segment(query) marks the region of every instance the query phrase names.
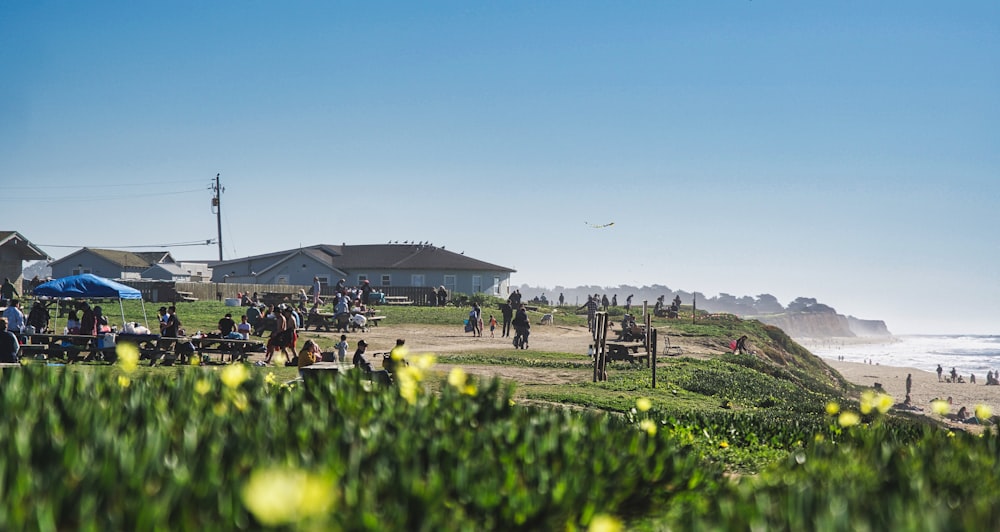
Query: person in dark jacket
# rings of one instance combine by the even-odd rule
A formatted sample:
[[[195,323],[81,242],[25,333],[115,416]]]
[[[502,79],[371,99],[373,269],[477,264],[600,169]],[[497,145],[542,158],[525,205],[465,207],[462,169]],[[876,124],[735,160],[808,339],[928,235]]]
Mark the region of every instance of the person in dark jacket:
[[[20,345],[17,336],[7,330],[7,320],[4,318],[0,318],[0,363],[15,363],[19,362],[19,357]]]

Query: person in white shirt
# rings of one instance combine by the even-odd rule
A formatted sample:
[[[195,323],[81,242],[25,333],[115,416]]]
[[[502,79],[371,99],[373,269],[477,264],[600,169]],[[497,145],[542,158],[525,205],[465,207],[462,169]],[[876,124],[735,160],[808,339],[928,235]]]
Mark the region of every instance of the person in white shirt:
[[[11,299],[9,306],[3,311],[3,316],[7,321],[7,331],[11,332],[17,335],[23,333],[25,325],[25,317],[23,313],[20,309],[20,301],[17,299]]]

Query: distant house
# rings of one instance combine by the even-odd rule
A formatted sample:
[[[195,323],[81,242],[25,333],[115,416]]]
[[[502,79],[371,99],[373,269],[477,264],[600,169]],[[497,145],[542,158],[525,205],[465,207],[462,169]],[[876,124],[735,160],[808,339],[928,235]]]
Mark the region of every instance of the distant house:
[[[143,272],[141,276],[143,279],[160,280],[168,280],[184,282],[206,282],[210,280],[212,271],[207,263],[185,262],[180,262],[176,263],[161,263],[155,264]]]
[[[319,278],[326,294],[326,288],[344,278],[349,286],[357,286],[367,279],[374,288],[407,287],[430,287],[445,286],[449,292],[471,293],[507,294],[513,269],[490,263],[430,245],[416,244],[396,244],[344,245],[319,245],[225,261],[213,264],[212,282],[268,284],[311,285],[314,275]]]
[[[22,287],[23,261],[48,260],[52,258],[16,231],[0,231],[0,282],[7,277],[17,287]]]
[[[51,263],[53,277],[57,278],[85,273],[89,273],[111,279],[140,279],[143,273],[155,265],[174,264],[175,262],[169,252],[137,252],[90,248],[85,247]]]

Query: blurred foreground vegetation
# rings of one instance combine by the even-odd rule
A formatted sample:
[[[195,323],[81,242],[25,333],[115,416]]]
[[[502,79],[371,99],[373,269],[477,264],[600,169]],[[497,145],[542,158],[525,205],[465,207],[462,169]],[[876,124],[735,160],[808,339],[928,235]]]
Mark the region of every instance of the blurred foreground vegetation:
[[[981,435],[950,431],[929,421],[886,413],[890,398],[867,395],[863,399],[833,371],[776,329],[753,322],[725,318],[692,324],[679,319],[658,325],[673,335],[698,336],[724,347],[735,334],[749,334],[759,356],[720,355],[709,360],[673,358],[658,368],[657,388],[651,388],[651,370],[626,364],[612,365],[606,383],[513,386],[496,381],[477,381],[454,369],[448,376],[435,374],[428,359],[416,358],[392,387],[377,388],[352,372],[337,379],[282,384],[295,376],[294,368],[256,368],[243,365],[136,369],[127,365],[52,367],[38,362],[0,372],[0,495],[0,529],[172,529],[547,530],[627,527],[642,530],[991,530],[1000,528],[1000,509],[993,507],[1000,477],[998,435],[988,427]],[[586,358],[577,354],[499,351],[442,354],[438,362],[591,372]],[[466,310],[386,307],[394,323],[457,323]],[[187,328],[212,329],[224,310],[214,302],[196,302],[178,307]]]

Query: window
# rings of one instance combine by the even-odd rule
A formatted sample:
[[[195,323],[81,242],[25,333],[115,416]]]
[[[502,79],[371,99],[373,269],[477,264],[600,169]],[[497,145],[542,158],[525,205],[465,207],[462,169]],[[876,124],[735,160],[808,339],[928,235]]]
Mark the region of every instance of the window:
[[[416,287],[421,287],[425,286],[425,276],[422,274],[411,274],[411,286]]]
[[[388,274],[383,274],[381,277],[381,286],[386,287],[392,286],[391,285],[391,276]]]
[[[500,285],[501,281],[499,276],[494,276],[493,279],[493,290],[496,295],[500,295]]]
[[[456,289],[456,275],[443,275],[443,283],[446,289],[449,293],[453,293]]]
[[[357,284],[361,286],[364,282],[364,281],[368,280],[368,276],[364,274],[359,274],[357,277]]]
[[[323,294],[326,288],[328,288],[330,284],[330,277],[327,275],[316,275],[320,283],[320,294]]]
[[[482,292],[482,275],[472,275],[472,292],[473,294]]]
[[[90,268],[86,268],[78,267],[79,268],[74,268],[73,271],[72,275],[79,275],[87,273],[92,273],[92,271]]]

